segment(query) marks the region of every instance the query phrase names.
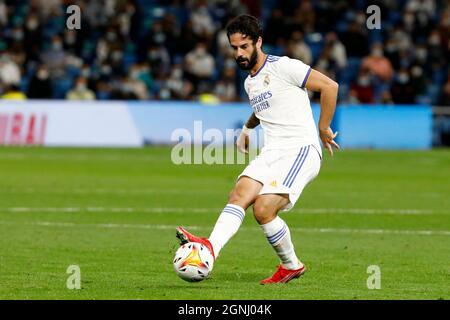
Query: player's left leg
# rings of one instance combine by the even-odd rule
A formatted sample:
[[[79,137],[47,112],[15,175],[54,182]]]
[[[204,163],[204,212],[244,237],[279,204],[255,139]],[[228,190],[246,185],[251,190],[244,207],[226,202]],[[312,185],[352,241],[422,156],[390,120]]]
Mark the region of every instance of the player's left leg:
[[[278,216],[279,210],[286,206],[290,201],[287,194],[262,194],[257,197],[253,206],[253,210],[255,218],[260,225],[268,240],[281,260],[281,264],[273,276],[262,281],[261,284],[274,283],[285,283],[295,278],[297,278],[305,272],[305,266],[299,260],[295,252],[294,246],[292,242],[289,228],[283,219]]]

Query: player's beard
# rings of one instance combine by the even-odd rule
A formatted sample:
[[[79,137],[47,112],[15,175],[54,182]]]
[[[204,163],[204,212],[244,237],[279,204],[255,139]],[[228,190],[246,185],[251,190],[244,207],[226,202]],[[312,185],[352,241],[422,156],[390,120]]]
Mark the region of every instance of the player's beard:
[[[250,70],[256,65],[258,58],[258,53],[256,48],[255,48],[250,58],[251,59],[245,58],[241,58],[236,59],[236,61],[239,67],[243,70]]]

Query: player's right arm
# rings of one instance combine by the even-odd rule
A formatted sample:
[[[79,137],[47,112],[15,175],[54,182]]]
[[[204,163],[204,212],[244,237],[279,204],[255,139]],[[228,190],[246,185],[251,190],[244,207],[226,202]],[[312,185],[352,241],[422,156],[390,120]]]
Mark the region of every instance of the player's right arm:
[[[249,137],[252,129],[256,128],[260,123],[260,121],[253,112],[246,123],[243,127],[241,132],[236,142],[237,147],[240,152],[244,153],[248,153],[249,143]]]

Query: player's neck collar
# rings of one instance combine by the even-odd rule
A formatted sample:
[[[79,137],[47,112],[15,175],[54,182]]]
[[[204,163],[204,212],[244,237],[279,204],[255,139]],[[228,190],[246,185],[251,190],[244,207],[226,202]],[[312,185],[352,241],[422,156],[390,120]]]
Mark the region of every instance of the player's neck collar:
[[[267,53],[263,64],[262,65],[254,75],[252,75],[250,74],[251,77],[254,77],[259,74],[259,73],[264,67],[267,61],[267,59],[269,55]]]

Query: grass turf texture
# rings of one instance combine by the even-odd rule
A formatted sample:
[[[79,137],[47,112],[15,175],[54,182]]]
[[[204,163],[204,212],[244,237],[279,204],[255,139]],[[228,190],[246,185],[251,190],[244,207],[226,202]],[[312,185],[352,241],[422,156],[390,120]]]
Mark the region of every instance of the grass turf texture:
[[[259,286],[259,280],[271,275],[279,261],[252,216],[250,207],[242,228],[223,250],[210,278],[200,283],[187,283],[177,277],[173,271],[172,260],[177,247],[174,227],[182,224],[199,235],[208,236],[243,165],[172,165],[169,147],[140,149],[92,149],[0,148],[0,299],[450,299],[450,150],[439,150],[418,152],[400,151],[340,151],[332,158],[325,155],[320,176],[305,189],[293,212],[281,214],[289,225],[298,256],[307,264],[308,272],[302,277],[286,285]],[[381,270],[381,290],[369,290],[366,286],[368,265],[378,265]],[[68,265],[79,265],[81,272],[81,290],[66,289]]]

